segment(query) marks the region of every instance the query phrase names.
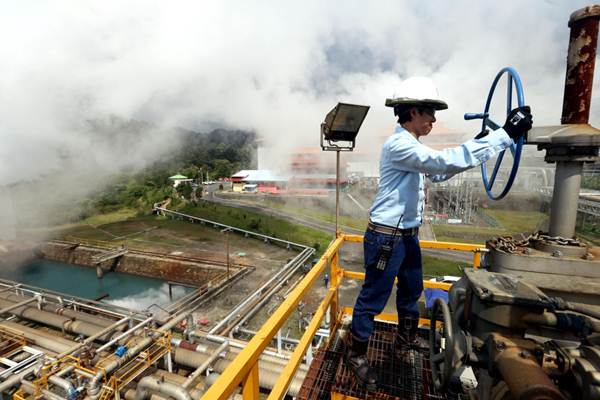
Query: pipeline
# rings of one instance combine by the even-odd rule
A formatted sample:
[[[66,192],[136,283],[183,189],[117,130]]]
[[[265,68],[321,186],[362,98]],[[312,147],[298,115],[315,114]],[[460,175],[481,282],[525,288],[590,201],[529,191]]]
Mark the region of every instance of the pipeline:
[[[74,309],[67,308],[63,305],[40,301],[40,305],[39,309],[60,315],[72,318],[100,326],[108,326],[114,323],[114,320],[109,319],[102,316],[94,315],[73,310]],[[9,293],[0,294],[0,300],[6,300],[14,303],[21,302],[25,296],[20,296]],[[41,300],[46,300],[48,296],[44,296],[38,293],[33,293],[33,297],[40,296]]]
[[[0,325],[8,328],[14,331],[19,331],[27,340],[32,342],[38,346],[56,353],[61,353],[78,344],[76,342],[50,334],[41,330],[37,330],[11,321],[2,321]]]
[[[222,352],[226,350],[229,346],[229,342],[225,342],[211,354],[206,361],[199,366],[195,371],[190,374],[182,385],[182,387],[186,389],[192,384],[194,380],[208,368],[212,362],[218,358]]]
[[[282,276],[278,283],[263,295],[257,299],[257,301],[253,304],[251,309],[244,313],[243,317],[239,320],[231,330],[233,332],[235,332],[259,311],[284,284],[288,282],[291,278],[297,271],[301,267],[303,262],[311,255],[309,253],[301,258],[297,256],[295,266]],[[232,333],[228,336],[232,337]],[[227,333],[227,329],[224,333],[223,334]]]
[[[281,372],[285,365],[279,362],[265,361],[261,358],[258,363],[259,369],[259,383],[262,388],[269,390],[273,388]],[[197,368],[206,362],[209,356],[205,354],[182,348],[174,348],[174,360],[179,364],[192,368]],[[288,393],[291,396],[297,396],[301,387],[303,381],[306,375],[306,368],[300,368],[290,385]],[[228,352],[224,358],[218,360],[213,364],[213,369],[221,374],[233,360],[237,354],[233,352]]]
[[[149,336],[144,338],[132,347],[121,357],[104,366],[102,370],[97,373],[90,381],[88,385],[88,394],[93,400],[97,399],[100,393],[102,379],[118,368],[125,364],[152,343],[153,338]],[[160,333],[167,332],[182,320],[188,317],[196,308],[193,308],[182,313],[168,322],[156,330]]]
[[[21,386],[25,392],[31,395],[35,395],[36,389],[35,385],[31,382],[24,380],[21,381]],[[64,398],[46,389],[42,389],[41,391],[43,395],[43,398],[50,400],[64,400]]]
[[[310,248],[304,248],[300,254],[282,268],[270,279],[241,303],[215,326],[207,333],[211,335],[215,334],[221,330],[231,319],[235,318],[239,315],[246,305],[255,300],[255,298],[261,296],[264,290],[268,288],[271,284],[275,282],[288,272],[291,269],[296,268],[313,254],[314,249]]]
[[[153,340],[151,337],[145,337],[127,351],[122,357],[115,360],[106,365],[92,378],[88,384],[88,395],[93,399],[97,399],[100,393],[101,385],[104,376],[109,374],[126,363],[151,344]]]
[[[18,373],[11,376],[0,383],[0,394],[18,385],[21,381],[24,378],[28,375],[34,372],[34,371],[38,365],[34,363],[35,364]]]
[[[146,376],[140,380],[137,386],[137,391],[135,396],[135,400],[144,400],[148,399],[150,390],[175,398],[177,400],[192,400],[192,397],[184,387],[169,382],[157,380],[157,379],[150,376]]]
[[[122,333],[118,335],[100,347],[95,350],[96,353],[99,353],[108,348],[121,339],[129,335],[133,334],[139,329],[151,322],[154,318],[150,317],[135,326],[125,332]]]
[[[186,379],[185,377],[172,373],[166,372],[168,371],[158,369],[149,376],[156,380],[161,381],[165,381],[177,385],[181,385]],[[189,390],[190,395],[195,399],[200,398],[204,391],[200,389],[200,385],[197,386]],[[123,397],[127,400],[135,400],[137,389],[127,389]],[[148,400],[167,400],[167,398],[156,394],[151,394]]]
[[[20,302],[12,304],[12,305],[5,307],[0,310],[0,315],[2,315],[11,311],[14,309],[27,305],[30,303],[35,302],[40,302],[42,301],[40,296],[36,296]]]
[[[246,268],[232,277],[228,281],[226,278],[224,282],[217,282],[214,287],[208,288],[204,293],[197,293],[184,301],[180,299],[166,308],[170,314],[175,314],[183,309],[189,308],[190,306],[199,307],[209,301],[222,292],[227,289],[233,284],[254,270],[254,267],[246,267]]]
[[[50,312],[27,306],[22,306],[9,311],[13,314],[21,318],[22,318],[45,324],[69,333],[74,333],[80,335],[89,336],[93,335],[105,327],[86,322],[75,320],[71,318],[58,315]],[[11,301],[5,300],[0,300],[0,307],[7,307],[13,304]],[[107,335],[98,339],[105,341],[109,339],[109,335]]]
[[[111,362],[107,365],[103,366],[103,370],[98,372],[88,384],[88,394],[93,400],[97,399],[100,393],[101,386],[101,382],[104,377],[123,365],[142,351],[152,343],[153,339],[151,336],[144,338],[131,348],[120,358]],[[157,330],[159,333],[168,332],[176,325],[194,312],[198,306],[194,305],[185,311],[181,312],[159,328]]]
[[[246,342],[237,342],[235,339],[223,337],[218,335],[206,335],[205,338],[212,342],[218,343],[222,343],[229,340],[231,347],[239,349],[242,349],[246,347]],[[290,360],[290,356],[285,354],[279,353],[275,351],[263,350],[262,354],[278,359],[286,363]],[[199,338],[203,337],[201,334],[202,332],[195,331],[191,333],[193,337]]]
[[[82,342],[71,347],[58,355],[58,358],[61,358],[74,352],[91,343],[97,339],[118,329],[122,325],[130,321],[132,317],[125,317],[120,320],[93,335],[88,337]],[[111,339],[114,340],[119,340],[117,339]]]
[[[70,366],[49,377],[49,382],[65,391],[68,399],[72,399],[76,398],[77,394],[77,390],[76,390],[74,385],[68,380],[62,377],[62,376],[70,374],[74,370],[74,366]]]
[[[27,294],[31,296],[42,295],[44,300],[47,302],[43,307],[52,306],[52,310],[65,309],[78,313],[78,308],[87,311],[84,313],[79,313],[80,319],[90,322],[105,321],[108,325],[115,320],[131,314],[132,310],[118,306],[104,303],[100,303],[86,299],[71,296],[64,298],[64,294],[48,290],[22,284],[2,279],[0,279],[0,293],[13,292],[18,298],[22,298]],[[98,315],[91,315],[86,313],[95,311]],[[93,320],[89,320],[85,317],[93,318]],[[68,316],[78,316],[64,314]]]

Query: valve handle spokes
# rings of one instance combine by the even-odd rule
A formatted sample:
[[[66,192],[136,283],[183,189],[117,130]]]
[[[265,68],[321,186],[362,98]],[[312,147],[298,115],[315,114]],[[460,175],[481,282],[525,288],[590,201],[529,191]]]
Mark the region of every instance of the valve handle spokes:
[[[504,67],[496,76],[489,91],[487,100],[484,109],[483,113],[465,113],[464,120],[482,119],[482,132],[488,128],[494,130],[500,129],[502,126],[490,119],[489,114],[490,107],[496,86],[502,76],[507,74],[506,110],[507,116],[513,108],[512,100],[514,88],[518,107],[525,106],[523,90],[520,78],[516,70],[511,67]],[[497,177],[506,150],[502,151],[498,156],[496,162],[489,180],[488,179],[485,163],[481,165],[482,178],[486,192],[491,199],[496,200],[502,199],[509,191],[513,184],[517,173],[524,141],[522,136],[517,143],[513,143],[509,147],[514,160],[509,177],[504,188],[499,195],[495,195],[491,192]]]

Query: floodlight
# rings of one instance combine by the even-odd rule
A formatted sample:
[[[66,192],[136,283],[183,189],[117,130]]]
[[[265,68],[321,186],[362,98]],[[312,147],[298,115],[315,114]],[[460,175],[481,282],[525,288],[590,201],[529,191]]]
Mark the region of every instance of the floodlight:
[[[324,151],[351,151],[355,146],[355,139],[370,107],[366,106],[342,103],[338,103],[326,116],[324,121],[321,125],[321,146]]]

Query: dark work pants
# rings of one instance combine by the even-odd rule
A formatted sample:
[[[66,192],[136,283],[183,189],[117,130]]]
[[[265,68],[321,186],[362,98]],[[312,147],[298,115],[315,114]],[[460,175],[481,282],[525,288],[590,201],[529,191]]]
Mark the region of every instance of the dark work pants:
[[[393,249],[385,270],[380,270],[376,268],[380,246],[391,239],[391,235],[384,234],[367,230],[364,236],[364,252],[365,280],[354,307],[351,331],[354,337],[360,341],[368,340],[373,330],[373,321],[375,316],[383,311],[391,293],[395,278],[398,278],[397,288],[396,305],[399,318],[406,317],[420,317],[417,302],[423,290],[422,265],[421,252],[417,235],[404,237],[397,235],[394,239]]]

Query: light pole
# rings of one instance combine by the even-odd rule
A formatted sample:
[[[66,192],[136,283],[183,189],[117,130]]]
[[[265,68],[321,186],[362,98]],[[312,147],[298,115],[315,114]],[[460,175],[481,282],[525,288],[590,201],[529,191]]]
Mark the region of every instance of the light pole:
[[[336,151],[336,205],[335,228],[335,238],[339,233],[339,218],[340,172],[340,151],[352,151],[355,146],[355,139],[370,107],[358,105],[342,103],[338,103],[326,116],[324,121],[321,125],[320,143],[323,151]]]
[[[229,280],[230,274],[230,254],[229,239],[229,235],[231,231],[231,228],[225,228],[221,230],[221,233],[224,233],[226,237],[226,260],[227,276],[227,280]]]

